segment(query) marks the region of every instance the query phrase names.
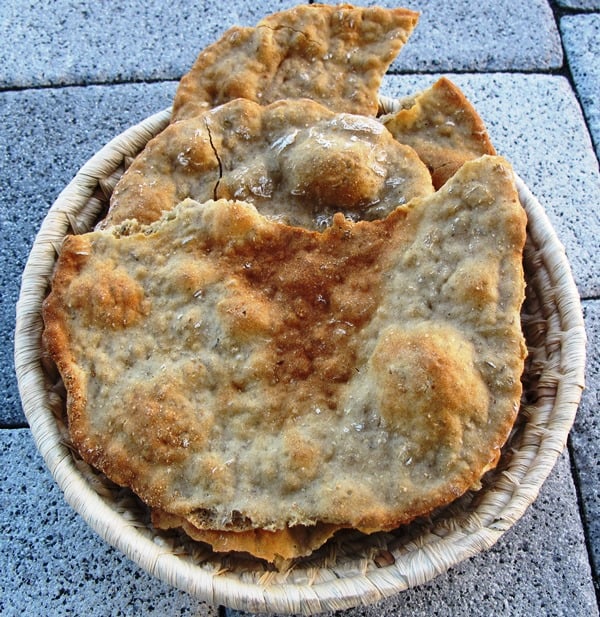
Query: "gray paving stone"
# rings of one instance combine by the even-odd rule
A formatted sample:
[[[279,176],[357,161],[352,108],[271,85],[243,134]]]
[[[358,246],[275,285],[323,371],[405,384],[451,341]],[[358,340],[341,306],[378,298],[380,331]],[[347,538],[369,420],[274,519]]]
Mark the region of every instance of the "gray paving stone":
[[[567,80],[559,76],[511,74],[473,75],[449,75],[463,90],[476,107],[486,124],[498,152],[510,160],[514,167],[544,207],[561,241],[565,246],[580,293],[584,297],[598,297],[600,293],[600,210],[597,204],[600,187],[598,164],[580,108]],[[387,76],[382,89],[388,96],[405,96],[430,85],[437,77],[433,75],[407,76]]]
[[[145,80],[160,80],[178,78],[189,68],[200,50],[219,36],[230,24],[253,25],[265,12],[294,6],[294,0],[270,0],[262,4],[248,1],[211,2],[176,0],[166,3],[160,0],[136,0],[124,3],[80,2],[57,0],[41,3],[34,0],[5,0],[0,15],[0,38],[3,42],[0,48],[0,86],[23,87],[34,85],[74,84]]]
[[[0,565],[2,593],[0,597],[0,613],[5,617],[25,615],[83,615],[95,617],[135,615],[217,617],[216,609],[156,580],[100,539],[66,503],[34,446],[29,429],[9,430],[0,430],[0,531],[2,539],[0,546]]]
[[[600,0],[556,0],[554,3],[563,8],[573,9],[578,10],[600,10]]]
[[[497,71],[516,70],[520,71],[543,70],[560,67],[562,63],[562,49],[553,13],[546,0],[535,0],[527,2],[516,0],[483,1],[474,5],[470,2],[449,2],[445,0],[407,0],[399,4],[422,12],[420,22],[411,39],[393,66],[394,69],[405,71]],[[389,5],[399,5],[392,1]]]
[[[586,389],[583,394],[582,401],[571,435],[573,454],[581,496],[583,514],[591,550],[591,556],[597,580],[600,587],[600,418],[598,414],[600,407],[600,300],[584,302],[584,314],[588,339],[586,382]]]
[[[119,553],[102,542],[66,504],[36,451],[28,429],[10,430],[0,430],[0,530],[3,540],[0,555],[0,572],[9,573],[3,576],[4,591],[0,604],[0,613],[4,615],[34,614],[121,615],[216,615],[213,609],[151,578]],[[425,585],[398,595],[369,608],[348,610],[336,614],[350,617],[409,614],[415,617],[467,614],[474,617],[496,614],[527,615],[598,615],[567,456],[563,455],[543,487],[538,499],[515,527],[505,534],[495,546]]]
[[[0,87],[25,87],[33,85],[75,84],[123,81],[177,79],[188,69],[200,50],[217,38],[232,24],[253,25],[265,14],[294,5],[295,0],[271,0],[262,3],[229,1],[218,3],[174,1],[169,3],[137,0],[126,3],[78,3],[68,0],[41,3],[30,0],[5,0],[0,15]],[[502,0],[479,3],[476,11],[466,2],[408,0],[403,4],[422,12],[421,22],[413,37],[394,66],[394,70],[545,70],[562,66],[562,50],[553,14],[545,0],[532,0],[524,4],[518,0]],[[398,6],[396,0],[382,0],[381,5]],[[368,4],[360,0],[355,4]]]
[[[36,233],[47,211],[59,193],[83,164],[102,146],[129,126],[170,105],[175,88],[174,82],[152,84],[133,84],[107,87],[101,86],[48,89],[0,93],[0,168],[3,172],[0,182],[0,283],[2,290],[0,299],[0,425],[26,422],[20,407],[13,367],[13,341],[15,304],[18,297],[21,273]]]
[[[591,134],[596,146],[596,152],[600,157],[600,14],[565,16],[560,20],[560,27],[563,38],[567,58],[584,112],[590,127]]]

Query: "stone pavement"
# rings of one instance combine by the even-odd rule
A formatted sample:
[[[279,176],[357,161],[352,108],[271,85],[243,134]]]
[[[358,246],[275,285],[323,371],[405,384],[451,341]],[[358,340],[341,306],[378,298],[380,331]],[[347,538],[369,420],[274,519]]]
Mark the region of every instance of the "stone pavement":
[[[170,104],[177,82],[201,48],[234,23],[252,25],[266,13],[296,4],[286,0],[255,2],[165,2],[133,0],[123,3],[4,0],[0,12],[0,245],[0,366],[0,455],[2,479],[0,487],[0,615],[240,615],[239,611],[210,606],[154,579],[99,539],[66,504],[37,452],[20,405],[12,359],[14,312],[22,270],[40,222],[62,188],[93,153],[125,128]],[[567,251],[582,300],[588,337],[587,386],[567,448],[527,514],[490,550],[464,562],[433,581],[370,607],[339,612],[346,617],[385,615],[598,615],[600,552],[600,171],[600,0],[520,1],[411,0],[402,4],[423,12],[419,26],[384,81],[383,94],[402,97],[433,82],[439,74],[447,74],[463,89],[482,115],[498,151],[507,156],[546,210]]]

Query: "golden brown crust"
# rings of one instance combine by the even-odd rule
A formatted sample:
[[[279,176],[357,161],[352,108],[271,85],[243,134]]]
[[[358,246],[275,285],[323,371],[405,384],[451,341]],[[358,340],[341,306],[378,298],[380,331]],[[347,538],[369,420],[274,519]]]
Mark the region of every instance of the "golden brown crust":
[[[236,199],[252,203],[267,217],[316,230],[330,223],[334,213],[341,211],[356,219],[382,218],[397,206],[415,197],[434,192],[429,172],[412,148],[401,144],[375,119],[347,114],[337,114],[310,100],[280,101],[264,107],[250,101],[238,99],[197,117],[172,124],[148,144],[116,186],[104,227],[135,217],[139,223],[150,223],[187,197],[203,202],[209,199]]]
[[[302,5],[266,17],[254,27],[233,27],[200,54],[189,73],[182,78],[175,97],[173,113],[173,121],[195,116],[213,107],[237,98],[244,98],[265,105],[281,99],[309,98],[330,107],[334,111],[375,116],[378,108],[377,94],[382,77],[416,25],[419,14],[406,9],[387,9],[379,7],[365,7],[317,5]]]
[[[494,155],[495,151],[483,122],[472,105],[466,98],[460,89],[447,78],[442,77],[430,88],[421,93],[408,102],[406,107],[383,119],[384,125],[400,142],[412,146],[431,171],[434,187],[438,189],[467,161],[483,155]]]
[[[272,562],[282,559],[286,560],[309,555],[332,537],[340,528],[334,525],[319,523],[312,526],[298,525],[294,527],[273,531],[261,529],[253,529],[238,532],[196,528],[184,518],[155,509],[152,512],[152,522],[155,527],[161,529],[183,529],[188,536],[195,540],[210,544],[213,550],[217,552],[245,552],[259,558]]]
[[[184,519],[187,525],[203,530],[238,532],[258,529],[273,531],[318,524],[372,531],[393,528],[452,500],[474,485],[496,460],[517,412],[525,351],[518,314],[523,297],[522,249],[525,237],[525,216],[517,197],[509,164],[497,156],[468,162],[436,193],[397,209],[383,220],[352,222],[338,214],[323,234],[266,220],[251,206],[237,202],[182,203],[169,216],[146,228],[124,227],[67,239],[61,253],[51,293],[44,306],[45,341],[66,382],[71,436],[82,457],[118,483],[131,487],[150,506]],[[103,281],[92,311],[76,310],[93,292],[94,281]],[[104,309],[116,318],[108,325]]]

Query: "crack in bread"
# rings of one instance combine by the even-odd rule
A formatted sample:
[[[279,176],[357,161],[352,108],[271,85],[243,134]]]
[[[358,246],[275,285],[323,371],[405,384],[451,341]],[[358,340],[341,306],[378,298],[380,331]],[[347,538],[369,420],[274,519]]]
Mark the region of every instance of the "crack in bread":
[[[415,199],[379,220],[354,222],[337,213],[331,226],[319,232],[268,220],[248,203],[221,200],[199,204],[188,199],[150,226],[132,223],[65,239],[44,311],[44,340],[65,381],[70,432],[82,457],[119,484],[132,488],[150,507],[184,519],[190,527],[217,532],[280,531],[299,526],[351,527],[365,532],[392,529],[457,498],[495,465],[518,410],[525,349],[518,316],[525,289],[521,264],[526,222],[509,164],[500,157],[485,156],[466,163],[437,193]]]
[[[340,211],[355,219],[383,218],[398,205],[434,192],[428,169],[411,147],[401,144],[374,118],[334,112],[310,100],[279,101],[266,107],[239,98],[194,118],[173,124],[149,142],[115,187],[107,217],[99,227],[117,224],[133,217],[141,223],[150,223],[188,197],[200,202],[212,199],[233,199],[253,203],[264,216],[309,229],[322,228],[331,223],[333,214]]]
[[[410,35],[418,20],[418,13],[400,8],[337,6],[314,4],[299,6],[267,16],[254,27],[232,27],[218,40],[200,53],[192,68],[181,80],[174,100],[173,121],[193,117],[211,108],[238,98],[243,98],[265,105],[281,99],[310,98],[336,111],[375,116],[378,109],[377,95],[383,75]]]

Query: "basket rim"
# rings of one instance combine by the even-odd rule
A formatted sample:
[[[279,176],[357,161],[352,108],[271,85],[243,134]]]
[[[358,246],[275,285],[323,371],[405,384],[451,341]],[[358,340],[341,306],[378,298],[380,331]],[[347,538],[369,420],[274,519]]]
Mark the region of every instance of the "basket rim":
[[[73,206],[85,218],[83,225],[94,216],[82,206],[92,200],[99,183],[99,174],[106,176],[169,123],[171,108],[166,108],[131,127],[110,141],[85,163],[57,198],[47,214],[36,237],[24,270],[17,307],[14,346],[16,372],[21,401],[37,447],[67,501],[100,536],[154,576],[209,602],[243,610],[315,613],[367,604],[427,581],[467,558],[490,547],[518,520],[533,501],[564,447],[577,410],[584,384],[586,338],[580,299],[565,252],[542,206],[522,180],[515,175],[519,196],[528,214],[528,235],[535,239],[556,298],[556,315],[560,322],[561,340],[561,374],[552,410],[552,429],[546,428],[540,442],[538,454],[518,482],[508,487],[503,504],[487,513],[478,526],[459,527],[407,554],[401,568],[398,561],[392,565],[315,583],[258,584],[227,572],[213,572],[184,559],[140,532],[138,528],[107,504],[82,475],[63,441],[47,399],[47,388],[41,366],[40,340],[42,328],[41,307],[59,245],[73,223]]]

